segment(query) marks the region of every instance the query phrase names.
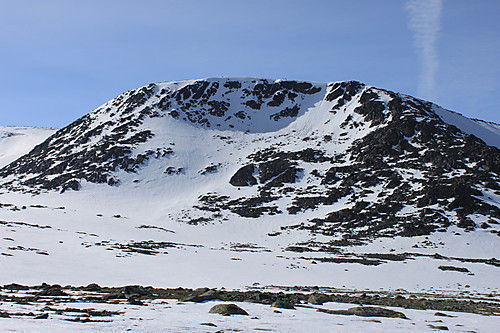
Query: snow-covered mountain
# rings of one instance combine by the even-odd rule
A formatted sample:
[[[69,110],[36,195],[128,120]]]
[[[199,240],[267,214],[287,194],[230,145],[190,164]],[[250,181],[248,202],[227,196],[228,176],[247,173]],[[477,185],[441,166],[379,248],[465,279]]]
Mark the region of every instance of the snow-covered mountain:
[[[250,284],[344,285],[348,288],[457,288],[468,283],[486,291],[497,274],[500,226],[500,128],[495,124],[472,120],[428,102],[354,81],[322,83],[246,78],[219,78],[153,84],[124,93],[49,137],[24,156],[0,169],[0,228],[5,236],[0,241],[1,267],[10,267],[0,281],[35,283],[40,279],[61,283],[107,283],[113,285],[131,283],[165,285],[241,287]],[[477,276],[462,274],[442,277],[450,273],[436,268],[445,261],[464,266]],[[424,277],[416,278],[424,266],[430,272]],[[371,281],[358,278],[369,271]]]
[[[5,166],[30,151],[36,145],[42,142],[57,131],[55,129],[47,128],[25,127],[0,127],[0,168]]]
[[[422,235],[454,225],[470,230],[480,227],[488,228],[500,221],[498,194],[500,167],[500,131],[497,125],[474,121],[424,101],[354,82],[315,83],[279,80],[251,79],[208,79],[149,85],[123,94],[61,130],[26,155],[0,171],[0,184],[5,189],[31,192],[102,189],[113,185],[126,193],[150,192],[164,205],[172,207],[171,213],[177,220],[191,224],[219,222],[232,218],[268,218],[275,215],[285,215],[297,223],[286,227],[329,237],[329,241],[346,242],[386,235]],[[167,192],[182,197],[182,210],[176,208]]]

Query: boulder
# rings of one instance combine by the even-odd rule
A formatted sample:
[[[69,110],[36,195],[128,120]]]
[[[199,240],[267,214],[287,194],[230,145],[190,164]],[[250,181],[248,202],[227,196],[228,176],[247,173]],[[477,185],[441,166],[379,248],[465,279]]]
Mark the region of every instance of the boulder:
[[[248,313],[244,310],[238,306],[234,304],[217,304],[210,309],[209,312],[210,313],[220,314],[225,316],[234,315],[248,315]]]

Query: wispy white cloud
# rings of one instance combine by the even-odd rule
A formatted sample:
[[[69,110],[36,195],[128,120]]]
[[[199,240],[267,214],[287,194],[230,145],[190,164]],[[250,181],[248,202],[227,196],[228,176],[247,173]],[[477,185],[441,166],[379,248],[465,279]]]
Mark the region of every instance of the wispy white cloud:
[[[435,88],[436,74],[439,64],[436,46],[438,35],[440,28],[440,20],[442,8],[442,0],[407,0],[406,5],[406,9],[409,14],[409,28],[413,31],[415,46],[420,54],[422,65],[418,90],[419,95],[424,98],[433,99],[436,97]]]

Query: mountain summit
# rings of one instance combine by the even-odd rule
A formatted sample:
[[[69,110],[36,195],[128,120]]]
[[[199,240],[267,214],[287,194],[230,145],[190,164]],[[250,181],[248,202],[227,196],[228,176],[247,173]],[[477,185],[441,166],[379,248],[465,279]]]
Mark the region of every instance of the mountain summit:
[[[152,200],[169,208],[170,218],[189,224],[207,224],[237,219],[265,220],[278,215],[289,222],[275,231],[276,236],[285,231],[299,230],[319,238],[314,241],[300,243],[295,249],[352,244],[383,236],[412,236],[447,230],[452,224],[466,230],[487,229],[498,234],[500,219],[500,127],[495,124],[469,119],[428,102],[354,81],[324,83],[250,78],[214,78],[153,84],[124,93],[54,134],[30,152],[0,170],[0,185],[3,191],[19,191],[31,193],[81,191],[122,191],[132,195],[140,193],[141,200]]]

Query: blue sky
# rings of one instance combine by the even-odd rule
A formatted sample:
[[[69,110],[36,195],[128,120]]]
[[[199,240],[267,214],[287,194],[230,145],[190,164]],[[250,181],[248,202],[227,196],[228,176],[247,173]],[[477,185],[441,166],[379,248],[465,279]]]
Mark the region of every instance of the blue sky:
[[[70,0],[17,0],[1,2],[0,20],[0,125],[63,127],[121,93],[154,82],[224,76],[282,78],[325,82],[343,80],[354,80],[434,101],[444,107],[469,116],[500,123],[500,112],[497,101],[500,94],[500,0],[358,0],[354,1],[334,0],[258,0],[246,1],[224,0],[163,0]],[[411,24],[419,14],[423,24]],[[420,8],[425,3],[438,8]]]

